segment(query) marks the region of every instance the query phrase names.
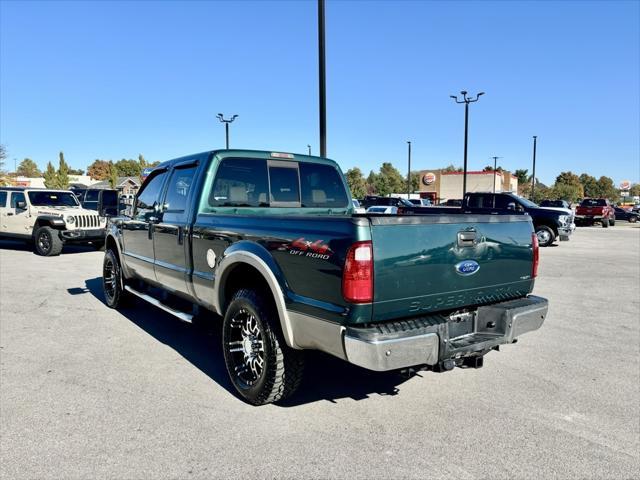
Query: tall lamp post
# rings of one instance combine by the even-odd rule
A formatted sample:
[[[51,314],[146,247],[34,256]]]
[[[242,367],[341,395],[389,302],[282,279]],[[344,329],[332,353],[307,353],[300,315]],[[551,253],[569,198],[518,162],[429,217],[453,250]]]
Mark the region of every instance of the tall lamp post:
[[[319,72],[319,132],[320,140],[319,144],[321,157],[326,157],[326,80],[325,57],[325,4],[324,0],[318,0],[318,50]]]
[[[469,104],[474,103],[478,101],[480,96],[484,95],[484,92],[478,93],[475,98],[471,97],[467,97],[467,91],[460,91],[463,97],[460,101],[457,96],[451,95],[450,97],[454,99],[456,103],[461,104],[465,103],[465,122],[464,145],[464,157],[463,190],[463,198],[466,193],[467,173],[467,161],[468,139],[468,126]]]
[[[411,141],[407,141],[408,147],[408,167],[407,188],[407,199],[411,198],[410,197],[411,189]]]
[[[229,149],[229,124],[233,122],[238,116],[239,115],[234,115],[230,118],[229,119],[225,119],[222,113],[218,113],[217,117],[219,121],[225,124],[226,149]]]
[[[493,171],[493,193],[496,193],[496,186],[495,188],[496,177],[497,159],[503,157],[493,156],[494,164]]]
[[[307,146],[308,148],[308,155],[311,156],[311,145],[308,144]]]
[[[534,192],[536,179],[535,175],[536,159],[537,136],[533,136],[533,170],[532,175],[531,194],[530,198],[533,202],[534,196]]]

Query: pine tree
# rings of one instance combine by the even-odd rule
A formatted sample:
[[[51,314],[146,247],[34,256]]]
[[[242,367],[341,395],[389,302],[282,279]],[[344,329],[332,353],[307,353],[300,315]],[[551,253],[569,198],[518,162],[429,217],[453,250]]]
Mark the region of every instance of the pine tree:
[[[115,190],[118,180],[118,171],[115,165],[111,162],[109,164],[109,183],[111,188]]]
[[[48,162],[46,170],[43,175],[44,179],[44,183],[46,188],[58,188],[57,179],[57,173],[51,162]]]
[[[64,158],[62,150],[59,154],[59,166],[57,174],[57,188],[62,189],[69,189],[69,167]]]

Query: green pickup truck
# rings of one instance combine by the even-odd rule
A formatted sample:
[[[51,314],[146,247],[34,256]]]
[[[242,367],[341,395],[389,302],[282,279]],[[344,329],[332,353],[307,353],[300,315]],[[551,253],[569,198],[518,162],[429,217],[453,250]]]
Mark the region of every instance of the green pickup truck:
[[[460,366],[480,368],[485,354],[542,325],[548,310],[547,300],[531,295],[538,267],[538,246],[530,218],[522,215],[396,215],[354,214],[349,189],[337,164],[329,159],[286,153],[238,150],[222,150],[192,155],[163,163],[153,170],[137,195],[132,217],[110,216],[103,267],[104,292],[107,304],[115,309],[137,296],[185,321],[221,317],[224,359],[231,381],[243,399],[256,405],[282,400],[294,392],[302,379],[305,349],[320,350],[367,369],[379,371],[425,368],[441,372]],[[102,215],[117,212],[117,196],[107,192],[99,200]]]

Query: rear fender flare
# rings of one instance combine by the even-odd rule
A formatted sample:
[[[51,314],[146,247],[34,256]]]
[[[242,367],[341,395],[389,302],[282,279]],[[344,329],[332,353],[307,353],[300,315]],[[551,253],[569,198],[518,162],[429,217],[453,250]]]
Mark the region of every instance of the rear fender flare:
[[[301,349],[295,342],[294,331],[286,306],[284,291],[288,291],[282,272],[273,258],[265,248],[255,243],[247,241],[239,241],[226,250],[223,258],[216,269],[214,284],[214,305],[219,315],[224,315],[224,287],[227,276],[233,271],[233,267],[240,263],[251,266],[260,273],[271,291],[278,313],[283,334],[287,345],[296,349]]]

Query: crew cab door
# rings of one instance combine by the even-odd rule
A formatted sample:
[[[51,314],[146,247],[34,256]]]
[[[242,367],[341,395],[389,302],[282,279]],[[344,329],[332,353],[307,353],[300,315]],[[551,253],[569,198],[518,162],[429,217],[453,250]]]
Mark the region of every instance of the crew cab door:
[[[8,196],[8,192],[4,191],[0,191],[0,234],[6,233],[6,216],[8,212],[7,204]]]
[[[154,265],[154,254],[153,233],[155,225],[160,221],[161,210],[160,201],[167,174],[166,170],[155,170],[150,177],[144,183],[137,197],[132,218],[122,222],[122,231],[124,251],[124,257],[127,267],[132,270],[143,279],[156,280]]]
[[[16,235],[30,236],[32,234],[33,224],[34,223],[30,217],[29,208],[26,203],[26,196],[24,192],[13,191],[10,196],[9,207],[6,211],[5,223],[6,227],[6,233]],[[22,209],[19,205],[23,205]]]
[[[197,162],[193,160],[175,166],[170,173],[162,203],[162,211],[160,215],[160,220],[153,228],[156,280],[172,291],[188,293],[187,280],[186,276],[189,265],[189,240],[188,242],[190,204],[192,200],[192,192],[197,170]]]

